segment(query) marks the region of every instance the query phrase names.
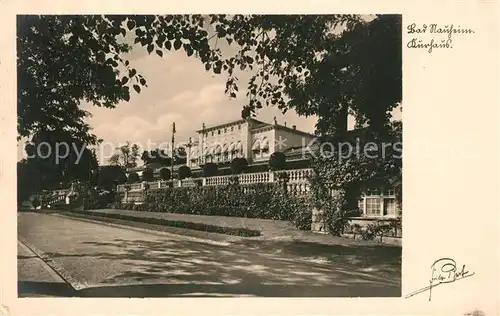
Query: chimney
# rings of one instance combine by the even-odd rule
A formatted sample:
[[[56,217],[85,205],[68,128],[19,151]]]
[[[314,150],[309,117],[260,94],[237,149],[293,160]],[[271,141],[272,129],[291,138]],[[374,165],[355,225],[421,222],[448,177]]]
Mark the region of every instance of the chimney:
[[[293,130],[296,130],[296,125],[294,125],[292,126]]]

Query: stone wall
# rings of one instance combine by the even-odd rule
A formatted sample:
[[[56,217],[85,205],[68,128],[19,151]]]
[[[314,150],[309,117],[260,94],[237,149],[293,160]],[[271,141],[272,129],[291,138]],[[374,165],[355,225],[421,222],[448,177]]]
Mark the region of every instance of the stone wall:
[[[311,231],[318,233],[322,233],[326,234],[327,232],[324,216],[324,211],[316,208],[315,207],[312,211],[312,216]]]

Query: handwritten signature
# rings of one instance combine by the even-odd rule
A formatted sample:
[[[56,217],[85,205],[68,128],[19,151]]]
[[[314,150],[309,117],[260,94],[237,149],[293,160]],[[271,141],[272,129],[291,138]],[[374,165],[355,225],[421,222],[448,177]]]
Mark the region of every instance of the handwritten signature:
[[[431,301],[433,288],[434,288],[442,284],[452,283],[458,280],[460,280],[474,275],[475,273],[467,270],[465,264],[460,268],[457,268],[457,265],[454,259],[448,258],[441,258],[433,262],[431,266],[431,277],[429,281],[429,286],[424,287],[408,294],[405,298],[408,298],[413,296],[424,292],[429,291],[429,301]]]

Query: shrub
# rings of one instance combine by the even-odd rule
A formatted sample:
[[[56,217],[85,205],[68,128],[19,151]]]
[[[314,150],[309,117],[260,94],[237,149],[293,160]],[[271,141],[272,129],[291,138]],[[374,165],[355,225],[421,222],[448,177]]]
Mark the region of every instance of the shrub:
[[[213,163],[206,163],[203,167],[203,177],[207,177],[216,176],[218,171],[218,167],[217,164]]]
[[[282,152],[275,152],[270,156],[269,161],[269,166],[270,170],[276,171],[278,170],[282,170],[286,168],[286,157],[284,153]]]
[[[140,177],[139,176],[136,172],[131,172],[133,173],[130,173],[128,177],[128,181],[126,182],[131,183],[136,183],[140,181]]]
[[[360,225],[358,224],[353,224],[350,226],[350,230],[353,235],[353,236],[355,240],[357,235],[361,235],[362,233],[362,229]]]
[[[402,235],[402,226],[401,219],[397,219],[399,220],[395,220],[391,221],[390,225],[391,229],[393,232],[393,237],[401,237]]]
[[[160,179],[165,180],[170,180],[171,178],[171,171],[167,168],[161,168],[159,171],[159,173]]]
[[[143,171],[142,176],[142,181],[146,181],[149,182],[154,180],[154,173],[152,169],[151,168],[147,168]]]
[[[150,190],[146,195],[145,201],[150,211],[187,214],[206,215],[231,216],[292,221],[300,229],[310,229],[311,221],[311,210],[308,196],[296,196],[288,195],[278,183],[242,185],[212,186],[169,188],[158,190]]]
[[[122,204],[121,206],[121,202],[115,201],[110,204],[110,208],[115,209],[123,209]]]
[[[178,170],[178,176],[179,180],[180,180],[191,177],[191,169],[187,166],[181,166]]]
[[[39,199],[38,196],[35,196],[31,197],[31,205],[35,208],[39,207],[41,204]]]
[[[239,174],[243,172],[244,170],[248,168],[248,162],[245,158],[241,158],[237,157],[232,160],[231,163],[230,167],[233,174]]]
[[[379,237],[381,243],[384,236],[388,236],[389,232],[393,229],[392,228],[390,224],[386,224],[382,221],[378,221],[374,223],[370,223],[361,234],[363,240],[373,240],[377,237]]]
[[[90,193],[87,208],[94,209],[106,208],[107,207],[114,203],[116,199],[115,195],[119,195],[114,193],[116,192],[104,190],[97,189],[99,190],[92,190],[91,195]]]
[[[363,240],[372,240],[376,237],[377,233],[377,228],[376,224],[371,223],[369,224],[368,224],[366,228],[362,231],[361,236]]]
[[[376,235],[380,238],[380,242],[382,242],[384,236],[389,236],[389,232],[391,231],[391,227],[389,224],[379,223],[376,225],[378,226],[377,228]]]

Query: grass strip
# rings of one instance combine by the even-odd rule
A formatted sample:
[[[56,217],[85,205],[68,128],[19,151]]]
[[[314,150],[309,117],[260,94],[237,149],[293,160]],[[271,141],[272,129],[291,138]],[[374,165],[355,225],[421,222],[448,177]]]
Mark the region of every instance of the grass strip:
[[[138,217],[134,216],[119,214],[104,213],[88,211],[72,210],[71,213],[117,219],[163,226],[190,229],[200,231],[230,235],[244,237],[256,237],[261,235],[261,232],[257,230],[252,230],[244,228],[236,228],[212,225],[182,221],[175,221],[163,219]]]

